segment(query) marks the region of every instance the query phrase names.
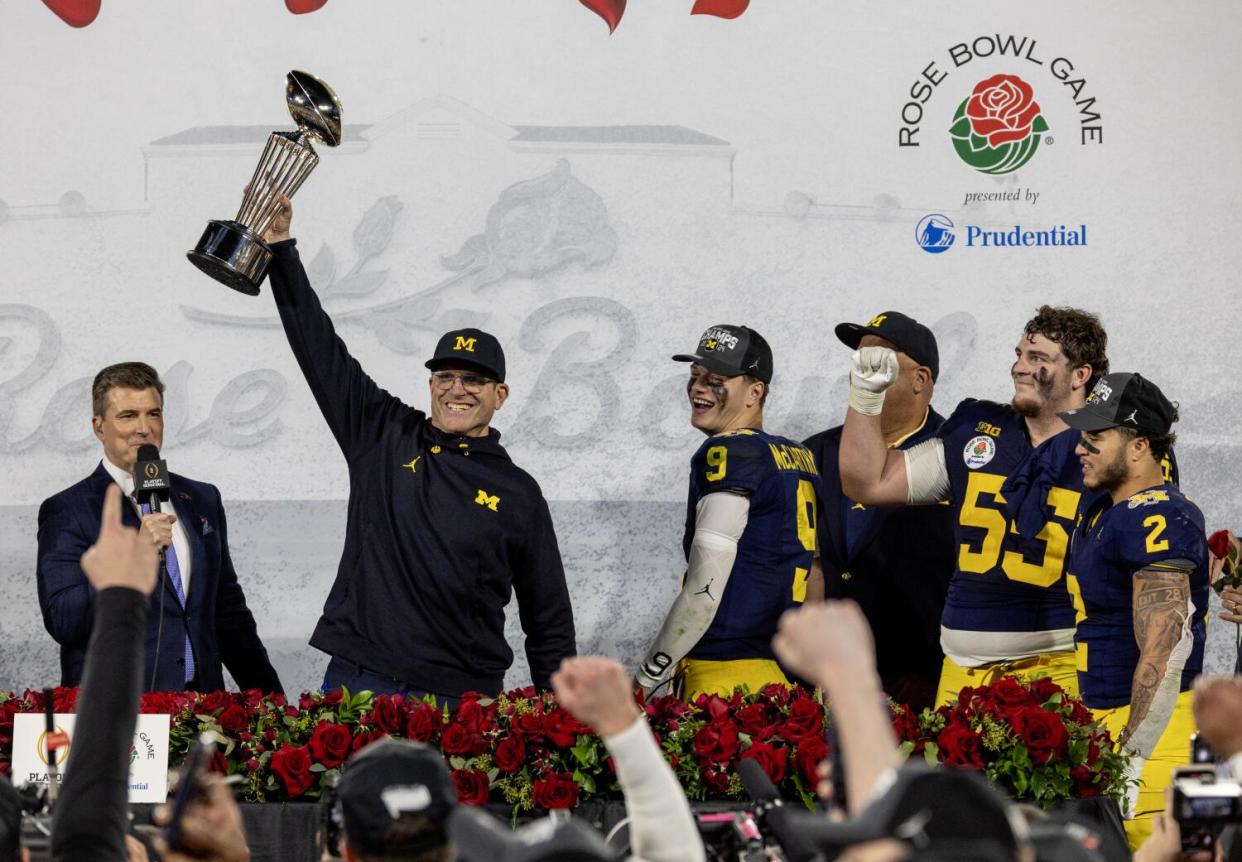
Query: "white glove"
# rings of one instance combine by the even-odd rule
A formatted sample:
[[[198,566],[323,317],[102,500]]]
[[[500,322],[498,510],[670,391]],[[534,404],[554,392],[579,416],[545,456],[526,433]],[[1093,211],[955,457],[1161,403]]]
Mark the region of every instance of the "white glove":
[[[864,415],[879,415],[882,410],[886,390],[894,383],[899,371],[898,359],[895,351],[885,347],[874,346],[857,349],[851,357],[849,406]]]

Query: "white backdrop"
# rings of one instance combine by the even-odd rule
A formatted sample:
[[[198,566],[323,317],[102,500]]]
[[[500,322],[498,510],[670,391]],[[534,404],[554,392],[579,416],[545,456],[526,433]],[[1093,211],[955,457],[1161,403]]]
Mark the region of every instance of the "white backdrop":
[[[1110,332],[1113,369],[1142,371],[1182,405],[1179,453],[1184,485],[1216,528],[1242,521],[1231,468],[1240,450],[1236,346],[1239,188],[1236,34],[1242,11],[1225,1],[1196,3],[1194,16],[1163,3],[927,4],[758,0],[736,21],[689,15],[690,0],[633,1],[615,34],[574,0],[333,0],[315,14],[292,16],[278,0],[222,0],[209,4],[106,0],[95,23],[75,31],[36,1],[0,7],[0,403],[0,687],[55,681],[55,647],[42,628],[33,585],[37,503],[92,471],[100,454],[89,427],[88,381],[101,366],[128,358],[150,361],[169,381],[165,454],[173,470],[217,484],[228,502],[232,551],[263,635],[290,690],[315,686],[325,658],[305,645],[336,568],[343,530],[346,469],[274,322],[269,292],[254,300],[214,284],[184,260],[209,218],[230,218],[269,130],[292,128],[282,102],[285,71],[304,68],[330,82],[345,103],[346,136],[297,195],[294,233],[345,339],[380,385],[425,408],[424,361],[440,331],[469,323],[494,331],[507,347],[513,396],[496,420],[515,459],[539,479],[552,505],[575,599],[580,649],[637,658],[677,587],[686,462],[698,440],[682,408],[681,368],[668,361],[712,322],[744,322],[765,333],[777,356],[768,427],[798,438],[840,421],[847,351],[832,336],[832,325],[896,307],[933,325],[941,341],[942,377],[934,403],[945,414],[965,395],[1007,399],[1009,358],[1023,323],[1043,301],[1097,309]],[[1014,173],[988,177],[958,158],[948,129],[976,83],[1001,72],[1027,80],[1049,128],[1031,160]],[[967,247],[968,224],[997,230],[1087,227],[1085,247]],[[945,254],[928,254],[915,241],[917,224],[932,212],[954,221],[958,239]],[[903,106],[927,69],[938,83],[919,107],[918,147],[899,147]],[[1211,666],[1225,667],[1233,631],[1213,626]],[[968,193],[1014,192],[1020,200],[964,205]]]

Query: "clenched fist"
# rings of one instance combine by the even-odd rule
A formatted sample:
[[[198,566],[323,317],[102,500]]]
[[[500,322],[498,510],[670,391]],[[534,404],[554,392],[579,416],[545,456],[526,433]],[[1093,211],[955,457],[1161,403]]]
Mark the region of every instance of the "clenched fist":
[[[888,347],[871,346],[857,349],[851,357],[849,405],[858,412],[867,415],[879,415],[883,407],[885,392],[895,381],[900,370],[896,352]]]

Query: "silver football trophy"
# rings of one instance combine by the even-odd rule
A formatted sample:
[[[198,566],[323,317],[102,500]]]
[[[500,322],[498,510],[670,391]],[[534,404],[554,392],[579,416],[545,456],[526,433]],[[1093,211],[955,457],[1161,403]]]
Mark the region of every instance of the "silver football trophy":
[[[290,113],[298,127],[296,132],[273,131],[269,136],[261,159],[254,172],[237,215],[234,220],[212,220],[193,251],[187,253],[189,260],[202,271],[223,284],[248,295],[257,295],[273,254],[261,239],[279,212],[278,194],[292,198],[318,163],[319,157],[311,145],[312,138],[332,148],[341,142],[341,104],[334,91],[326,83],[305,72],[292,71],[287,74],[286,99]]]

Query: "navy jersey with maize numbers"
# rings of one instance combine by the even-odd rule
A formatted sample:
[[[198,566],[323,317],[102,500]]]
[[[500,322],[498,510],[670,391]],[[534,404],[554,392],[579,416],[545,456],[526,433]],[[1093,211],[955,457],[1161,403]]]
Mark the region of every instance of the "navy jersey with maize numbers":
[[[942,621],[946,628],[965,631],[1006,632],[1031,632],[1073,628],[1074,610],[1062,579],[1070,537],[1075,525],[1083,488],[1081,468],[1070,447],[1062,447],[1067,454],[1056,462],[1043,510],[1046,522],[1036,536],[1022,537],[1007,519],[1002,484],[1035,451],[1030,442],[1023,417],[1009,405],[971,399],[963,401],[939,429],[956,513],[957,566],[946,599]]]
[[[738,544],[737,556],[711,626],[689,654],[690,658],[720,661],[755,658],[775,658],[770,644],[782,612],[804,601],[808,576],[816,550],[816,526],[821,485],[811,452],[797,442],[757,430],[743,429],[708,438],[693,457],[683,547],[689,558],[699,500],[711,493],[736,493],[749,497],[748,520]]]
[[[1204,517],[1199,509],[1172,484],[1162,484],[1112,506],[1110,498],[1102,498],[1086,511],[1073,537],[1066,581],[1077,611],[1076,641],[1080,692],[1086,705],[1097,710],[1129,705],[1134,674],[1140,655],[1134,628],[1133,574],[1144,568],[1190,570],[1190,640],[1179,691],[1187,691],[1202,669],[1208,606],[1208,564]]]

